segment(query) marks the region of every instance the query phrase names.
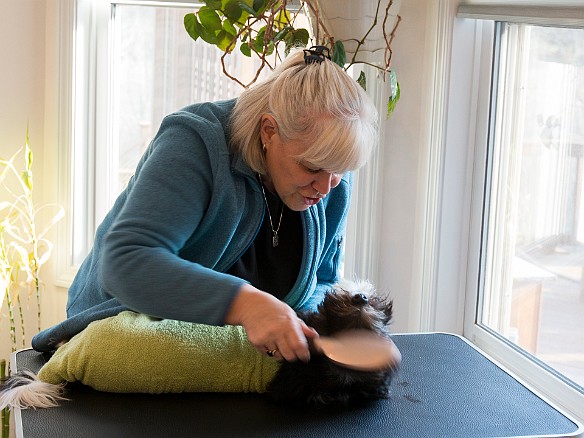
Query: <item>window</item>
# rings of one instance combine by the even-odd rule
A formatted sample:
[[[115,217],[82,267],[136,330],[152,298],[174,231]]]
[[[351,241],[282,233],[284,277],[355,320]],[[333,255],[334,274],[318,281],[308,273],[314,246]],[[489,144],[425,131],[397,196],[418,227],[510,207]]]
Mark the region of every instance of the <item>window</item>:
[[[220,51],[199,40],[194,42],[184,30],[183,17],[201,4],[187,1],[109,0],[63,0],[61,23],[75,30],[62,44],[62,53],[66,55],[70,47],[74,47],[70,56],[63,56],[61,67],[65,73],[73,66],[71,73],[62,74],[62,102],[72,101],[72,110],[63,109],[62,120],[71,120],[72,127],[63,122],[62,133],[73,132],[71,141],[64,134],[60,154],[64,171],[60,171],[61,205],[68,205],[71,216],[61,223],[59,263],[60,269],[59,286],[68,287],[79,266],[91,248],[95,231],[132,175],[140,157],[156,132],[164,116],[191,103],[234,98],[244,89],[223,74]],[[369,199],[379,194],[366,188],[367,179],[378,177],[377,160],[371,159],[372,164],[357,177],[355,187],[362,204],[351,213],[360,217],[369,217],[373,203]],[[258,59],[245,57],[236,50],[225,59],[225,68],[246,83],[254,77],[260,64]],[[360,250],[351,249],[352,258],[346,264],[351,270],[370,266],[368,253],[359,259]],[[371,85],[368,92],[380,105],[387,100],[385,87]],[[377,69],[366,67],[366,73],[373,84]],[[365,240],[361,237],[348,237],[349,245]],[[65,92],[72,83],[74,89],[71,96]],[[347,234],[354,236],[358,231],[353,226]],[[372,245],[361,243],[364,253]],[[265,67],[259,78],[268,71]]]
[[[125,187],[146,147],[156,132],[164,116],[191,103],[237,97],[243,89],[222,73],[221,52],[199,40],[194,42],[184,30],[183,17],[197,6],[191,2],[172,2],[77,0],[74,66],[74,132],[72,164],[71,202],[73,215],[71,222],[70,257],[67,264],[74,267],[81,263],[91,247],[96,226],[100,223],[111,207],[117,196]],[[241,55],[237,50],[226,58],[226,69],[241,78],[254,78],[259,60]]]
[[[489,153],[489,183],[486,188],[482,281],[483,293],[478,312],[479,322],[508,341],[521,348],[569,380],[582,391],[584,384],[584,120],[584,29],[544,27],[522,24],[500,23],[497,33],[497,62],[495,66],[494,103],[491,119],[492,126]]]
[[[477,58],[469,64],[473,76],[476,113],[470,120],[477,130],[472,137],[476,144],[472,157],[472,188],[470,196],[470,221],[466,278],[467,296],[464,331],[465,336],[560,407],[581,419],[584,411],[584,243],[583,177],[584,125],[584,27],[574,24],[574,14],[568,20],[548,19],[544,17],[552,9],[532,8],[538,19],[528,20],[523,10],[520,18],[508,15],[505,5],[493,13],[483,8],[477,16],[472,6],[461,7],[458,16],[487,19],[474,22],[475,41],[468,53]]]

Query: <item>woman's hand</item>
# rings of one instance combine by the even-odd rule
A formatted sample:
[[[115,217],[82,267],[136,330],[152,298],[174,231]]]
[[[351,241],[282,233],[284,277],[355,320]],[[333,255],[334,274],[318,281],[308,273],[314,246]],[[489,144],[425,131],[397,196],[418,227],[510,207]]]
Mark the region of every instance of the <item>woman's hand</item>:
[[[258,351],[264,354],[275,350],[274,357],[288,361],[300,360],[306,362],[310,360],[308,339],[319,337],[318,333],[313,329],[309,327],[298,317],[293,309],[283,302],[271,295],[261,291],[248,284],[244,284],[234,300],[225,318],[225,323],[232,325],[242,325],[246,331],[248,338]]]

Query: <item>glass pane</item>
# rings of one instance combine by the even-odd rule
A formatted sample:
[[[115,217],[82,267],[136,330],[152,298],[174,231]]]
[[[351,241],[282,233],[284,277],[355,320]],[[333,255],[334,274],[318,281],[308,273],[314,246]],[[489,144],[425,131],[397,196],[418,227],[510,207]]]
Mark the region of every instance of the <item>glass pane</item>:
[[[184,15],[194,11],[194,6],[166,5],[161,2],[106,2],[99,0],[77,0],[75,91],[76,98],[74,168],[74,234],[72,238],[72,265],[77,266],[82,262],[91,246],[96,226],[101,222],[120,192],[124,189],[145,149],[157,131],[164,116],[192,103],[236,98],[244,88],[225,75],[224,71],[237,78],[244,84],[249,84],[256,75],[261,79],[268,71],[268,65],[258,74],[261,62],[258,57],[244,57],[237,47],[222,63],[223,52],[199,40],[193,42],[184,28]],[[276,65],[278,53],[274,53],[267,60],[270,66]],[[298,15],[304,27],[308,27],[307,17]]]
[[[124,188],[145,148],[156,132],[164,116],[192,103],[233,98],[238,96],[244,88],[222,73],[221,57],[223,52],[199,40],[193,41],[186,33],[183,23],[184,15],[192,12],[192,8],[142,6],[121,4],[114,7],[114,37],[112,67],[113,78],[112,133],[112,154],[117,162],[117,184],[113,185],[110,201]],[[230,74],[252,79],[259,64],[258,58],[247,58],[237,50],[226,58],[226,67]]]
[[[517,345],[580,387],[584,384],[584,30],[508,24],[502,27],[499,50],[496,93],[489,165],[491,170],[487,192],[487,208],[484,247],[483,294],[479,311],[479,321]]]

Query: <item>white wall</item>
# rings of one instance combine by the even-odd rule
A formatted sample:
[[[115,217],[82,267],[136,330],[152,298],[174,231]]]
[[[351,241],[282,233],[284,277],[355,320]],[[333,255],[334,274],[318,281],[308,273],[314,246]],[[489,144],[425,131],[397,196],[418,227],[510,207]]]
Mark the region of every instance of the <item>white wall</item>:
[[[58,0],[0,0],[0,157],[5,158],[10,156],[20,147],[24,145],[27,123],[29,127],[30,144],[34,157],[33,165],[34,181],[33,195],[37,204],[55,203],[56,195],[52,181],[56,178],[54,174],[56,155],[56,145],[46,134],[55,131],[56,127],[49,125],[55,121],[55,88],[54,84],[56,60],[56,51],[51,48],[51,44],[55,44],[58,33],[54,21],[47,19],[47,11],[54,11]],[[63,299],[56,298],[52,265],[46,265],[41,275],[47,285],[43,298],[43,317],[42,326],[47,327],[65,316]],[[0,357],[6,357],[10,347],[5,341],[8,328],[6,313],[6,306],[3,306],[0,321],[0,334],[1,338]],[[36,302],[33,298],[27,306],[24,300],[28,320],[32,322],[27,328],[27,339],[36,329]]]
[[[469,130],[473,122],[471,99],[474,58],[474,23],[455,18],[459,0],[408,0],[403,2],[400,12],[403,19],[394,41],[393,64],[401,84],[401,99],[393,116],[386,124],[384,170],[383,228],[379,232],[381,248],[378,285],[383,289],[388,289],[395,300],[394,332],[417,331],[441,331],[462,334],[465,300],[467,247],[470,193],[468,181],[472,180],[473,149]],[[457,37],[455,47],[453,35],[464,30],[464,37]]]
[[[44,5],[39,1],[27,0],[20,2],[0,0],[0,95],[0,157],[7,158],[13,155],[20,147],[24,146],[27,123],[30,127],[29,134],[34,156],[33,166],[36,195],[36,199],[41,199],[43,194],[42,186],[43,170],[42,162],[43,152],[44,102],[44,36],[45,22]],[[8,331],[7,307],[4,303],[0,320],[0,357],[7,357],[10,350]],[[28,319],[34,323],[36,301],[32,301],[30,309]],[[29,333],[34,329],[34,325],[25,327]]]
[[[416,322],[410,320],[410,307],[417,303],[414,276],[420,274],[418,255],[416,251],[422,229],[420,222],[420,198],[426,178],[423,160],[424,135],[427,131],[425,85],[429,80],[428,75],[431,52],[427,45],[429,0],[405,0],[399,12],[402,18],[393,43],[392,67],[396,70],[401,89],[401,97],[394,113],[386,123],[385,132],[384,158],[383,225],[379,233],[381,247],[378,289],[389,291],[394,300],[395,313],[393,327],[394,332],[414,331],[418,329]]]
[[[0,0],[0,77],[0,156],[6,157],[24,144],[27,122],[30,127],[31,146],[34,150],[37,163],[42,162],[44,118],[45,24],[45,1],[35,0]],[[35,166],[38,181],[42,179],[42,166]]]
[[[33,0],[38,3],[45,4],[46,23],[44,44],[45,58],[44,87],[44,158],[43,162],[45,195],[43,199],[43,204],[58,204],[59,178],[57,171],[61,168],[59,155],[60,137],[60,130],[64,124],[70,128],[70,122],[58,119],[61,109],[60,105],[67,105],[60,101],[69,98],[70,93],[62,93],[61,86],[71,91],[72,85],[66,81],[71,78],[71,72],[63,72],[59,70],[64,63],[59,58],[69,56],[58,51],[61,45],[60,38],[64,37],[59,27],[60,9],[65,7],[63,0]],[[43,279],[46,284],[42,302],[42,327],[47,328],[65,319],[66,315],[65,309],[67,298],[67,287],[56,287],[57,275],[56,261],[60,248],[55,247],[52,257],[43,272]],[[53,242],[57,242],[58,225],[51,229],[48,238]],[[67,205],[61,205],[65,210],[66,214],[70,213]]]

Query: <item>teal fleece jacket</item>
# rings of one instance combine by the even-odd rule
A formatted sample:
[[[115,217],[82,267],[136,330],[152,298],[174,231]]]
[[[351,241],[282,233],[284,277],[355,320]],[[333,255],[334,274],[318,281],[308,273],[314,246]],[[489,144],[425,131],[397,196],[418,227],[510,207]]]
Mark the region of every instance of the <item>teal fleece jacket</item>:
[[[227,311],[244,280],[225,273],[234,262],[238,260],[256,236],[264,216],[264,200],[256,176],[240,155],[229,148],[229,119],[236,100],[212,103],[194,104],[166,117],[137,167],[135,174],[97,230],[92,250],[82,264],[68,292],[67,319],[35,336],[32,345],[38,351],[53,351],[57,343],[78,333],[93,321],[116,315],[126,309],[160,318],[222,326]],[[320,202],[301,213],[304,234],[302,266],[296,282],[284,301],[296,310],[313,310],[338,278],[339,263],[353,177],[347,172],[339,185]]]

